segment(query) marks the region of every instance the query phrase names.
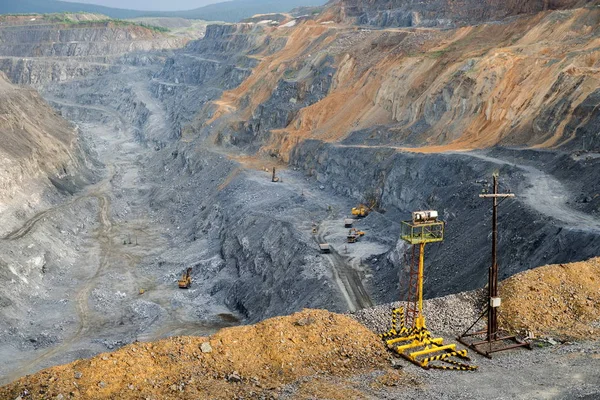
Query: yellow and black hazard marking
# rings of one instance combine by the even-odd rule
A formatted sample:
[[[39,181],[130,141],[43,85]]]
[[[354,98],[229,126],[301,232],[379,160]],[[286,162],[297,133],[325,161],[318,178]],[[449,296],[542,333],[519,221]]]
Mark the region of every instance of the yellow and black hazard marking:
[[[415,321],[415,325],[412,329],[408,329],[405,325],[404,311],[403,307],[392,310],[392,318],[391,329],[387,332],[380,335],[388,347],[400,356],[421,367],[427,369],[474,371],[477,367],[465,363],[452,360],[449,358],[454,357],[469,361],[467,350],[456,350],[456,344],[443,345],[443,338],[433,338],[431,332],[426,328],[424,317],[420,315]],[[431,364],[436,362],[440,362],[450,364],[446,365]]]
[[[397,308],[392,310],[391,328],[387,333],[380,334],[380,337],[384,339],[389,338],[395,337],[400,335],[408,333],[409,331],[405,326],[405,321],[404,310],[401,306],[401,308]]]
[[[452,360],[446,359],[439,359],[446,363],[451,364],[451,366],[439,365],[430,365],[429,368],[433,369],[450,370],[473,371],[477,369],[477,366],[474,366]],[[464,357],[468,360],[466,356],[466,350],[458,352],[459,353],[464,352],[465,356]],[[457,355],[460,356],[460,354]]]

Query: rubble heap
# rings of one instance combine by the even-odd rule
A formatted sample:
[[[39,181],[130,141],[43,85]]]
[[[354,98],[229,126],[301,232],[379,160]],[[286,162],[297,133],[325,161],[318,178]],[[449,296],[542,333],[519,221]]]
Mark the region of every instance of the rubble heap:
[[[254,325],[224,329],[210,337],[175,337],[152,343],[135,342],[113,353],[104,353],[90,359],[77,361],[67,365],[50,368],[33,375],[27,376],[0,389],[0,398],[13,399],[20,397],[28,399],[47,398],[139,399],[194,398],[232,398],[243,397],[272,398],[287,385],[295,383],[301,392],[304,384],[308,396],[317,387],[327,386],[333,394],[337,390],[322,380],[332,376],[337,380],[367,372],[380,371],[373,381],[374,386],[383,377],[399,373],[389,370],[389,357],[380,339],[366,328],[351,318],[321,310],[305,310],[290,316],[273,318]],[[357,394],[349,383],[341,394],[352,397]]]
[[[587,261],[565,264],[549,265],[520,273],[502,282],[500,286],[503,303],[500,309],[500,321],[502,326],[513,331],[531,330],[535,336],[550,336],[562,339],[582,339],[600,331],[600,258],[594,258]]]

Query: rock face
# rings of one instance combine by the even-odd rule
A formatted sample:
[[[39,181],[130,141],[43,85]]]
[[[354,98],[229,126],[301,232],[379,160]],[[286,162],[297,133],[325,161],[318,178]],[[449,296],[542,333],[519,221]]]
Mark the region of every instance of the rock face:
[[[302,70],[293,73],[289,76],[279,80],[276,87],[267,100],[259,105],[254,111],[251,117],[244,126],[244,131],[233,133],[230,139],[232,144],[240,146],[247,145],[254,145],[265,142],[270,136],[270,131],[285,128],[295,119],[301,109],[316,103],[326,97],[331,86],[335,70],[332,66],[334,62],[331,57],[323,57],[307,65],[304,69],[311,69],[315,72],[305,76]]]
[[[524,1],[514,0],[482,0],[427,0],[423,1],[403,0],[377,0],[373,1],[353,0],[342,0],[339,4],[340,13],[343,19],[354,21],[359,24],[383,27],[451,27],[476,24],[488,21],[499,20],[507,17],[524,14],[531,14],[543,11],[570,8],[581,6],[595,2],[591,0],[528,0]]]
[[[6,208],[11,199],[24,195],[22,189],[32,182],[46,177],[57,178],[64,177],[75,172],[81,166],[78,153],[77,133],[75,127],[59,116],[40,97],[34,90],[26,89],[9,84],[5,75],[0,73],[0,129],[2,136],[0,143],[1,162],[0,166],[4,172],[0,180],[0,200]]]
[[[66,264],[71,262],[74,250],[69,236],[83,228],[83,221],[70,219],[72,224],[67,228],[67,216],[56,222],[48,231],[41,233],[37,242],[19,242],[19,239],[34,229],[37,221],[46,218],[45,211],[75,192],[92,180],[88,168],[93,167],[83,149],[76,127],[64,119],[42,99],[35,90],[10,84],[4,74],[0,72],[0,167],[3,171],[0,180],[0,215],[2,223],[0,245],[2,249],[0,279],[3,283],[0,288],[0,303],[3,321],[0,328],[6,335],[16,338],[28,335],[27,342],[31,348],[42,348],[56,342],[56,331],[40,328],[30,334],[14,329],[15,322],[19,320],[14,310],[29,309],[31,297],[43,298],[51,287],[45,287],[49,276],[57,273],[61,261]],[[60,230],[66,234],[59,236]]]
[[[191,334],[232,322],[252,322],[308,307],[344,311],[398,298],[398,271],[405,267],[405,245],[399,241],[399,223],[417,208],[436,208],[447,223],[447,241],[428,248],[428,297],[483,286],[489,257],[489,205],[478,198],[492,173],[499,169],[504,187],[518,193],[518,198],[503,204],[501,248],[502,277],[543,264],[586,258],[599,247],[600,158],[567,151],[575,149],[598,150],[598,42],[600,9],[579,9],[550,12],[458,29],[370,30],[330,23],[327,17],[303,18],[280,27],[245,24],[210,26],[204,38],[174,51],[160,34],[109,26],[71,26],[63,35],[76,41],[73,50],[43,23],[24,29],[19,46],[6,44],[5,51],[28,56],[5,57],[0,64],[18,83],[33,84],[61,114],[79,125],[89,149],[108,164],[103,177],[86,195],[62,200],[47,182],[43,194],[62,203],[37,219],[41,222],[26,240],[0,241],[11,261],[0,272],[12,294],[0,296],[7,318],[0,318],[0,352],[23,348],[21,376],[41,365],[25,362],[35,349],[61,343],[60,349],[41,361],[48,363],[174,332]],[[40,133],[27,143],[33,150],[24,152],[16,142],[19,159],[49,173],[71,172],[67,148],[72,143],[55,116],[46,116],[57,137],[39,149],[48,137]],[[355,223],[367,236],[348,249],[342,221],[354,205],[367,199],[377,199],[382,209]],[[158,51],[124,53],[119,43],[110,54],[101,39],[120,40],[133,42],[150,40]],[[46,110],[42,104],[34,110],[9,111],[8,130],[18,130],[24,114]],[[563,151],[492,149],[496,145],[558,147]],[[189,290],[179,291],[176,280],[191,266],[193,283]],[[484,153],[448,154],[446,150],[486,149]],[[265,170],[275,166],[281,180],[275,184]],[[320,254],[318,243],[332,243],[331,254]],[[29,296],[30,286],[40,284],[40,297]],[[54,163],[36,163],[38,152]],[[27,231],[30,219],[21,213],[20,220]],[[70,185],[54,185],[69,194]],[[44,244],[29,249],[29,240]],[[403,151],[411,145],[421,152]],[[279,168],[283,160],[292,168]],[[0,366],[1,374],[13,366]]]
[[[4,26],[0,28],[0,55],[12,57],[62,57],[105,56],[134,51],[170,48],[183,44],[183,40],[178,38],[170,38],[161,33],[154,32],[146,28],[135,25],[117,25],[111,22],[84,22],[73,26],[57,24],[33,25],[27,28],[20,26]]]
[[[171,250],[160,258],[170,264],[176,256],[169,257],[170,252],[187,254],[194,260],[200,248],[206,261],[197,262],[199,285],[212,297],[211,301],[223,304],[247,321],[258,321],[268,316],[281,315],[290,309],[299,309],[305,306],[327,308],[338,311],[344,310],[344,303],[331,279],[326,260],[319,256],[312,237],[306,233],[310,223],[303,207],[307,206],[324,215],[319,204],[282,185],[274,184],[265,176],[243,171],[232,162],[205,149],[203,145],[178,144],[176,153],[167,147],[156,155],[162,161],[149,170],[149,176],[161,176],[160,183],[173,187],[182,200],[174,203],[168,192],[158,191],[151,193],[150,202],[153,212],[180,227],[181,236],[179,250]],[[196,304],[199,316],[203,306]]]
[[[496,146],[532,146],[590,151],[598,151],[598,137],[594,133],[598,110],[598,69],[600,53],[588,50],[600,36],[597,22],[600,12],[597,8],[580,8],[534,14],[506,21],[454,29],[380,30],[342,30],[308,20],[288,31],[281,29],[264,32],[263,45],[243,54],[259,61],[250,76],[239,86],[225,92],[221,98],[201,110],[192,131],[215,134],[218,143],[277,156],[285,162],[296,143],[311,138],[328,141],[342,141],[349,145],[386,145],[404,147],[427,147],[429,151],[463,150]],[[283,48],[273,53],[264,45],[283,38],[287,40]],[[212,47],[229,47],[231,39],[223,37],[221,44],[211,43]],[[254,41],[259,33],[254,31],[250,36]],[[234,43],[246,41],[236,37]]]
[[[65,16],[59,15],[34,15],[26,17],[10,16],[0,16],[0,68],[14,83],[32,85],[38,89],[48,82],[63,82],[71,79],[87,77],[119,72],[125,70],[125,65],[132,59],[119,59],[126,54],[138,52],[178,48],[184,45],[188,39],[172,36],[130,23],[118,23],[109,21],[106,17],[92,14],[69,14]]]
[[[575,206],[559,203],[549,209],[537,206],[545,197],[543,187],[548,184],[555,187],[554,195],[561,197],[567,193],[587,191],[588,184],[597,187],[593,177],[600,172],[600,162],[586,162],[586,173],[571,177],[569,183],[557,183],[551,175],[527,166],[527,161],[521,167],[501,160],[517,156],[522,160],[532,160],[537,157],[534,152],[517,154],[504,150],[497,150],[482,158],[458,154],[418,154],[398,152],[392,149],[337,146],[316,141],[307,141],[295,148],[291,155],[290,163],[306,172],[316,180],[315,184],[324,185],[341,195],[362,200],[369,196],[377,198],[389,221],[397,222],[408,219],[409,212],[418,209],[437,209],[442,219],[446,221],[444,244],[430,246],[431,252],[427,254],[427,267],[431,282],[424,292],[428,298],[485,286],[487,276],[483,267],[489,261],[490,204],[478,198],[478,194],[489,188],[489,179],[494,171],[499,171],[504,186],[519,195],[514,201],[503,203],[500,218],[501,234],[499,256],[502,266],[502,278],[545,264],[587,259],[594,256],[600,242],[600,221],[595,213],[591,215],[578,211]],[[379,301],[389,302],[397,298],[398,272],[406,262],[404,254],[407,248],[400,240],[397,246],[371,263],[376,270],[374,287],[383,288]],[[557,158],[549,156],[543,158],[546,171],[574,168],[578,163],[566,157]],[[576,215],[588,219],[577,232],[570,229],[575,224]],[[393,237],[400,237],[400,227],[395,225]],[[563,215],[559,209],[569,208],[570,216]],[[472,252],[466,248],[480,250]]]

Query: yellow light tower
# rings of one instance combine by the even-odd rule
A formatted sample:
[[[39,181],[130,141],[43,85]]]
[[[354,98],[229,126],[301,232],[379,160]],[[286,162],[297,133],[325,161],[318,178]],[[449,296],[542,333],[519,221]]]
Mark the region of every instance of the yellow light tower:
[[[412,245],[412,255],[406,315],[403,308],[399,308],[392,311],[392,325],[389,331],[381,335],[390,349],[415,364],[427,369],[431,368],[455,370],[473,370],[477,367],[453,360],[450,357],[457,357],[469,361],[466,350],[457,350],[455,344],[443,345],[443,338],[433,338],[431,334],[427,329],[423,309],[424,252],[426,244],[444,241],[444,222],[439,220],[437,211],[417,211],[412,214],[412,220],[402,222],[401,239]],[[443,362],[451,366],[431,364],[438,361]],[[416,253],[418,247],[418,265],[416,265]]]
[[[407,305],[407,322],[414,328],[425,328],[425,319],[423,315],[423,291],[424,269],[424,256],[426,244],[440,242],[444,240],[444,222],[439,220],[437,211],[417,211],[412,214],[412,221],[402,221],[401,239],[405,241],[413,246],[411,264]],[[416,259],[415,254],[417,244],[419,253],[418,264],[418,268],[414,268]]]

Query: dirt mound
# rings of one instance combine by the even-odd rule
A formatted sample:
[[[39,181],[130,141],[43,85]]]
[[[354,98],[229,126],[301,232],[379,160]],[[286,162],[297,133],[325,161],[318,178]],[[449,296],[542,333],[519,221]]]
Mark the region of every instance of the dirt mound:
[[[589,337],[600,332],[600,258],[595,258],[587,261],[565,264],[551,265],[524,272],[509,278],[501,284],[501,292],[503,303],[500,312],[501,324],[514,331],[530,330],[537,336],[550,336],[564,339]]]
[[[67,365],[50,368],[0,388],[0,399],[14,399],[21,395],[25,399],[72,397],[94,399],[238,398],[273,397],[283,385],[298,382],[298,395],[309,395],[317,387],[332,385],[330,392],[334,392],[340,378],[375,370],[387,370],[388,360],[387,352],[379,338],[359,323],[348,317],[319,310],[305,310],[290,316],[273,318],[255,325],[225,329],[208,338],[192,337],[175,337],[153,343],[133,343],[113,353],[101,354],[91,359],[77,361]],[[377,386],[382,376],[373,378],[372,387]],[[356,391],[349,385],[340,394]],[[328,377],[335,377],[337,384],[328,383]],[[309,384],[307,377],[315,377],[314,382]],[[398,373],[388,370],[386,376]]]

